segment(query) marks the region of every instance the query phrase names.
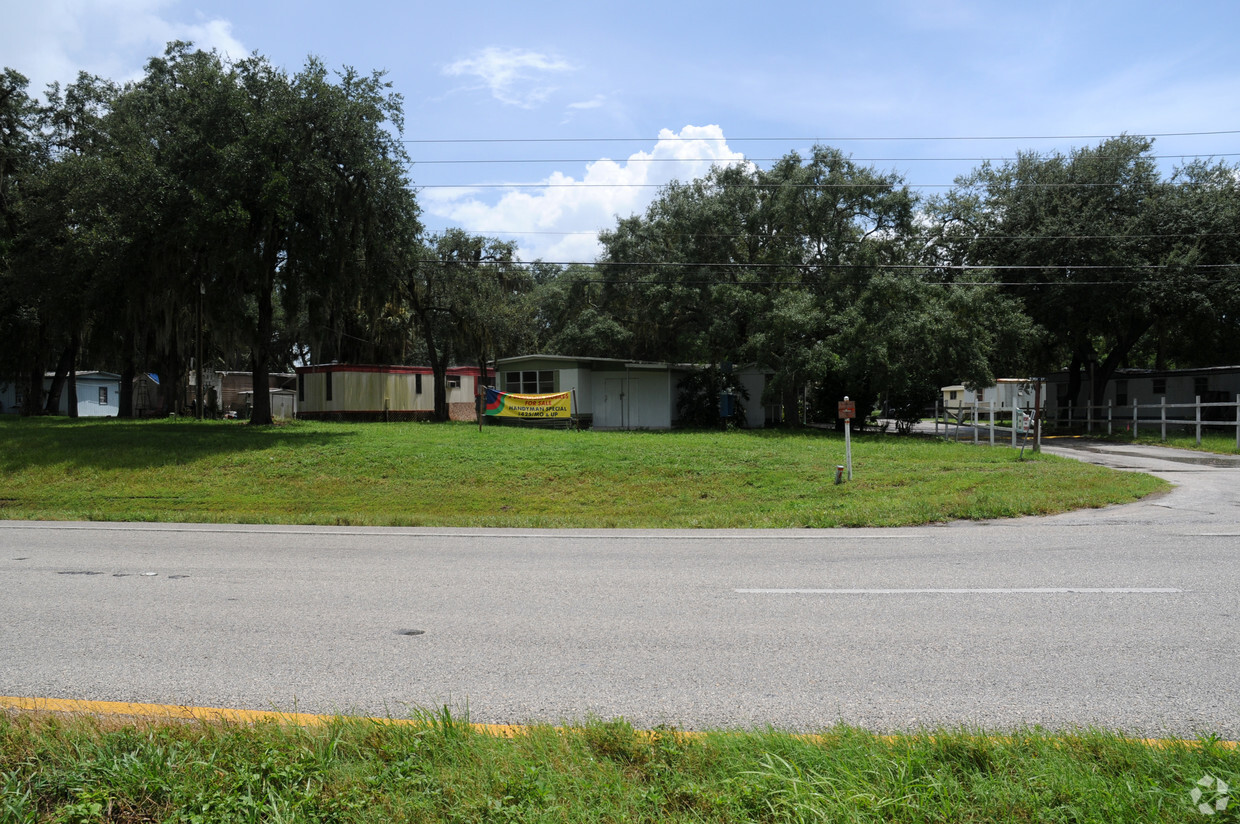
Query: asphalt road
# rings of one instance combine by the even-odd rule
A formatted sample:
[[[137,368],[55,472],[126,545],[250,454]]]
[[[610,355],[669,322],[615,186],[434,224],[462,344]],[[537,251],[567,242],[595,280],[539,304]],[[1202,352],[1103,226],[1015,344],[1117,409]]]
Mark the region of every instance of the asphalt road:
[[[1152,448],[1066,444],[1047,451],[1097,449],[1086,457],[1122,468],[1150,470],[1180,484],[1172,493],[1137,504],[1049,517],[892,530],[764,531],[511,531],[0,522],[0,695],[402,716],[447,704],[478,722],[515,723],[625,717],[637,726],[821,728],[841,721],[881,731],[965,725],[995,730],[1035,724],[1056,728],[1097,725],[1139,735],[1240,737],[1240,602],[1240,461]]]

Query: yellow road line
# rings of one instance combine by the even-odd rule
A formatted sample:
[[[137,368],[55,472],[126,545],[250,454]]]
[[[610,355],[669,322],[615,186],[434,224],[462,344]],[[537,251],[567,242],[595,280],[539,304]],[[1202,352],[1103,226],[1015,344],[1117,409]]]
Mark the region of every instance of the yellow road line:
[[[157,721],[165,720],[249,724],[269,722],[301,726],[315,726],[325,724],[345,716],[273,711],[264,711],[123,702],[90,701],[71,699],[10,697],[0,696],[0,710],[9,710],[79,715],[125,717]],[[510,738],[524,733],[529,727],[522,725],[487,724],[472,723],[468,727],[479,733]],[[1179,739],[1148,739],[1132,739],[1152,748],[1167,748],[1179,746],[1199,746],[1201,742]],[[429,726],[431,722],[426,720],[373,717],[357,718],[382,724],[421,726]],[[909,736],[893,735],[879,735],[880,739],[890,744]],[[1217,746],[1236,750],[1240,742],[1216,741]],[[693,738],[701,733],[677,730],[674,735]],[[797,736],[811,741],[824,740],[823,736],[809,734]],[[987,736],[1003,741],[1007,736]]]
[[[131,717],[152,720],[215,722],[229,722],[243,724],[270,722],[301,726],[314,726],[328,723],[342,716],[274,711],[264,711],[123,702],[93,701],[69,699],[10,697],[0,695],[0,709],[79,715]],[[511,737],[525,730],[523,726],[491,724],[469,724],[476,731],[503,737]],[[416,719],[374,718],[363,719],[378,723],[419,726],[426,726],[428,722]]]

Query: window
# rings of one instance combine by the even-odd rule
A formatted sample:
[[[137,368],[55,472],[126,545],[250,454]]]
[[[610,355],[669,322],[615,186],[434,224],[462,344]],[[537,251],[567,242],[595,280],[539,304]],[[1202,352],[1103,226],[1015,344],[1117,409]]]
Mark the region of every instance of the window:
[[[1155,396],[1161,396],[1166,394],[1166,378],[1154,378],[1152,381],[1152,391]]]
[[[447,375],[447,386],[450,388],[461,388],[461,377],[458,375]]]
[[[1196,377],[1194,380],[1194,394],[1199,397],[1204,398],[1208,396],[1209,390],[1207,377]]]
[[[504,391],[512,393],[529,394],[547,394],[554,393],[557,373],[552,370],[537,371],[509,372],[504,373]]]
[[[949,393],[949,399],[952,400],[956,400],[957,398],[957,390],[950,390]]]
[[[333,374],[330,370],[324,373],[325,377],[325,401],[333,401],[333,383],[332,378]]]
[[[304,373],[298,373],[298,402],[305,402],[305,377]]]
[[[415,394],[423,394],[423,375],[418,372],[415,376]]]
[[[1128,380],[1116,380],[1116,398],[1115,402],[1117,406],[1126,406],[1128,403]]]
[[[100,406],[104,406],[108,405],[108,387],[104,386],[98,387],[98,403]]]

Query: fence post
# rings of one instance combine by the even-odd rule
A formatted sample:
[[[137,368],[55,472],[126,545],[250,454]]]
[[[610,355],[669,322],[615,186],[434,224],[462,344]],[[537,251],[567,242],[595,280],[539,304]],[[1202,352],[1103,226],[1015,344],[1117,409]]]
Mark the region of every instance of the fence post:
[[[978,445],[978,401],[975,394],[973,406],[972,415],[973,441],[974,445]]]
[[[1087,403],[1086,412],[1087,434],[1092,434],[1094,411],[1094,406],[1091,397]],[[1092,392],[1092,385],[1091,387],[1091,394]]]
[[[1133,401],[1132,424],[1133,440],[1137,440],[1138,434],[1139,419],[1138,416],[1138,400],[1134,397]]]
[[[1237,451],[1240,451],[1240,394],[1237,394],[1237,412],[1236,435],[1236,447]]]
[[[1074,421],[1073,409],[1073,405],[1070,400],[1067,404],[1066,414],[1067,412],[1067,421],[1066,425],[1070,430],[1072,428]]]
[[[1164,443],[1167,439],[1166,432],[1166,396],[1164,395],[1160,398],[1161,412],[1161,439]]]
[[[1202,440],[1202,417],[1201,396],[1197,395],[1195,399],[1196,425],[1196,430],[1195,434],[1196,440],[1196,445],[1200,447]]]
[[[940,403],[938,398],[936,397],[934,411],[934,436],[936,439],[938,435],[939,413]]]
[[[1113,426],[1112,422],[1113,414],[1113,401],[1108,398],[1107,405],[1107,435],[1110,436],[1113,434]]]
[[[992,448],[995,444],[995,402],[993,399],[989,404],[989,444]],[[1238,421],[1240,421],[1240,396],[1238,396]],[[1240,432],[1240,423],[1238,423],[1238,434]],[[1240,434],[1237,435],[1240,439]]]

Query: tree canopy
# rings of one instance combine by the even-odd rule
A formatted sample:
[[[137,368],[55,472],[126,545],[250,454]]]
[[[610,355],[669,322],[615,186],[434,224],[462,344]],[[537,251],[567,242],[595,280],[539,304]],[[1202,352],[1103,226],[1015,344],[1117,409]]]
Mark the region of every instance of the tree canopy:
[[[1071,398],[1092,386],[1096,402],[1108,377],[1123,366],[1193,366],[1240,360],[1240,170],[1225,163],[1196,159],[1164,177],[1147,138],[1124,135],[1064,154],[1025,152],[1004,163],[985,162],[941,196],[925,199],[897,174],[862,165],[831,146],[787,155],[766,168],[742,161],[664,187],[646,210],[602,231],[599,259],[564,266],[519,261],[515,244],[458,230],[424,233],[401,136],[403,102],[380,72],[330,71],[312,57],[293,74],[256,55],[235,62],[176,41],[125,86],[85,74],[39,103],[13,68],[0,73],[0,380],[22,382],[28,415],[52,409],[82,363],[122,373],[121,413],[132,414],[132,379],[140,372],[160,373],[173,412],[201,338],[204,359],[218,367],[249,370],[256,388],[297,361],[429,363],[436,375],[436,415],[447,418],[446,368],[524,352],[682,362],[705,367],[691,394],[706,409],[727,386],[727,363],[759,363],[770,375],[765,402],[782,405],[788,420],[832,407],[841,396],[915,415],[943,384],[1069,370]],[[255,392],[252,422],[270,422],[267,393]]]

